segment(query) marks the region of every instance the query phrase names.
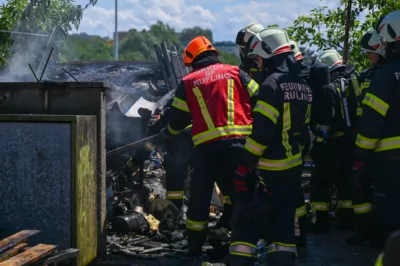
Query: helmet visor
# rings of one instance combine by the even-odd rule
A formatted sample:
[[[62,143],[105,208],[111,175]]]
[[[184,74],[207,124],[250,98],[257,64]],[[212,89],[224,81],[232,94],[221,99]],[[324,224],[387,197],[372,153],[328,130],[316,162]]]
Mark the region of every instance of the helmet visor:
[[[246,44],[245,40],[245,36],[247,32],[246,30],[242,30],[237,34],[236,41],[237,46],[242,47],[240,48],[245,48]]]

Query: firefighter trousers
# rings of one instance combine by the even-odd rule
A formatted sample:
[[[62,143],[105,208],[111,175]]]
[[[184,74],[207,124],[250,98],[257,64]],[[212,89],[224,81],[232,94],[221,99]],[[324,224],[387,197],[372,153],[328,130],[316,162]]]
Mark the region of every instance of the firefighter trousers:
[[[373,170],[375,181],[374,200],[375,200],[377,224],[378,225],[377,234],[381,236],[383,241],[393,231],[400,229],[400,180],[398,172],[400,163],[400,159],[386,158],[380,158],[373,161]]]
[[[316,212],[317,218],[317,224],[322,225],[320,224],[329,225],[329,218],[328,214],[330,210],[330,204],[332,197],[331,189],[334,183],[337,190],[338,202],[338,216],[341,221],[346,222],[350,220],[353,215],[352,204],[352,198],[351,194],[352,190],[352,178],[351,180],[353,161],[352,155],[353,153],[351,148],[355,146],[344,136],[329,140],[327,143],[316,143],[313,148],[312,157],[315,163],[315,167],[312,172],[311,177],[311,193],[310,198],[312,210]]]
[[[260,171],[260,175],[271,193],[272,193],[271,202],[271,218],[268,224],[264,225],[257,224],[257,221],[245,223],[238,223],[234,225],[231,238],[229,262],[229,266],[233,266],[254,265],[254,257],[256,250],[256,246],[260,235],[267,231],[269,243],[268,250],[267,262],[269,266],[290,266],[295,265],[297,250],[294,228],[295,212],[298,201],[298,193],[301,181],[302,166],[298,166],[284,171]]]
[[[193,175],[190,182],[189,199],[187,215],[187,231],[189,251],[196,253],[200,250],[205,240],[208,224],[209,210],[214,184],[217,184],[225,198],[229,197],[229,201],[225,201],[224,208],[224,214],[222,218],[226,223],[220,225],[230,228],[230,220],[232,212],[232,202],[234,205],[234,199],[232,198],[233,188],[233,184],[232,180],[236,169],[239,163],[240,156],[243,149],[243,140],[240,140],[240,145],[235,146],[217,145],[221,143],[202,144],[195,148],[193,162]],[[220,141],[224,143],[229,141]]]
[[[296,243],[299,245],[306,245],[306,238],[308,229],[307,214],[307,208],[305,202],[304,195],[301,186],[299,186],[297,194],[298,195],[297,200],[295,215],[295,234],[297,239]]]
[[[373,181],[373,173],[370,164],[366,170],[359,176],[353,176],[353,186],[352,201],[353,209],[355,216],[355,221],[357,232],[364,235],[369,233],[372,229],[373,221],[372,213],[373,209],[373,191],[372,187]]]
[[[169,142],[166,148],[167,153],[164,157],[164,166],[166,173],[166,181],[167,199],[172,201],[180,210],[183,204],[184,195],[185,183],[188,173],[188,169],[191,163],[193,155],[193,144],[190,132],[184,132],[177,136]]]

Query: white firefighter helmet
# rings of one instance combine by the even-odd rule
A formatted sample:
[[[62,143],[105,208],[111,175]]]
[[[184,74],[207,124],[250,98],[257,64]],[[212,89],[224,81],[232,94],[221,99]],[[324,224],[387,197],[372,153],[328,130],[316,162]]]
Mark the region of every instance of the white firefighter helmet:
[[[334,49],[330,49],[322,52],[317,58],[317,60],[327,65],[331,71],[339,67],[344,66],[342,56]]]
[[[239,31],[236,38],[236,44],[241,48],[245,48],[247,43],[251,37],[255,35],[259,32],[264,29],[264,26],[260,23],[256,22],[252,22],[254,23],[251,23],[246,26]]]
[[[378,30],[379,34],[383,39],[383,42],[391,42],[400,41],[400,10],[398,10],[392,12],[385,16],[378,26]]]
[[[290,40],[290,44],[292,49],[294,53],[294,58],[295,56],[296,61],[302,60],[303,58],[303,56],[296,42],[292,40]]]
[[[365,51],[366,52],[370,52],[379,54],[384,57],[385,55],[385,51],[384,47],[381,42],[378,33],[375,29],[371,29],[366,33],[365,33],[361,40],[361,50]]]
[[[279,28],[268,28],[261,31],[255,35],[249,48],[248,55],[250,57],[254,57],[259,56],[265,59],[268,59],[279,54],[284,53],[293,53],[290,43],[290,39],[289,38],[287,32]]]

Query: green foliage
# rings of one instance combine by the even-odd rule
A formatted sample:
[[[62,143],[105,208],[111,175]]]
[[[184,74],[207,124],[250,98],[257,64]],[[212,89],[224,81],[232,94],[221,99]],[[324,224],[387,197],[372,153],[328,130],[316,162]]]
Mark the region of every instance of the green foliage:
[[[239,58],[235,55],[231,53],[223,51],[220,51],[220,60],[224,63],[232,65],[237,65],[237,67],[241,63]]]
[[[348,0],[343,0],[338,8],[334,9],[329,9],[325,6],[312,9],[309,14],[300,16],[294,21],[293,26],[286,28],[289,35],[301,45],[306,43],[310,45],[315,45],[321,50],[330,48],[334,48],[339,51],[343,51],[343,43],[345,31],[346,17],[346,9]],[[360,40],[367,30],[374,27],[379,18],[392,11],[400,9],[400,1],[396,0],[353,0],[352,5],[351,20],[349,38],[349,63],[357,66],[359,70],[368,66],[368,61],[366,57],[362,52],[360,48]],[[362,12],[366,12],[367,14],[364,21],[360,21]]]
[[[197,27],[184,29],[179,33],[163,22],[158,21],[157,23],[151,26],[149,30],[142,30],[132,29],[119,40],[119,60],[135,60],[139,61],[152,60],[152,61],[157,59],[155,54],[154,45],[166,42],[168,48],[170,47],[175,44],[179,52],[183,52],[184,47],[182,46],[196,36],[202,35],[212,40],[212,34],[211,30]],[[104,40],[99,37],[94,37],[87,39],[76,35],[68,36],[66,41],[61,50],[60,60],[64,61],[79,60],[112,60],[114,51],[113,45],[108,45],[106,40]],[[224,51],[220,51],[220,59],[225,63],[235,65],[240,65],[240,59],[233,54]]]
[[[5,30],[12,30],[17,21],[19,21],[25,8],[28,4],[28,0],[11,0],[6,3],[0,6],[0,29]],[[1,42],[0,43],[0,65],[4,65],[6,63],[6,59],[11,55],[10,48],[12,44],[10,41],[10,34],[6,33],[0,33]]]
[[[66,40],[60,49],[59,60],[62,62],[71,61],[75,61],[104,60],[112,60],[113,56],[112,54],[112,50],[108,44],[102,38],[98,37],[93,37],[89,39],[74,35],[75,36],[68,36]]]
[[[179,34],[180,39],[183,43],[187,43],[195,37],[198,36],[203,36],[207,38],[213,43],[213,35],[211,30],[209,29],[204,29],[197,26],[196,27],[183,29]]]
[[[89,0],[88,4],[84,7],[75,4],[75,0],[46,0],[36,1],[36,4],[31,5],[29,0],[6,0],[8,1],[0,6],[0,28],[5,30],[46,34],[50,34],[56,26],[59,30],[58,32],[65,35],[74,28],[78,28],[84,9],[91,5],[96,4],[97,0]],[[37,42],[46,42],[45,38],[41,37],[30,37],[19,35],[13,39],[9,33],[1,33],[0,56],[0,66],[6,64],[6,60],[12,52],[18,53],[25,50],[28,43]],[[18,46],[14,47],[12,42],[18,37]],[[11,51],[11,46],[15,50]]]

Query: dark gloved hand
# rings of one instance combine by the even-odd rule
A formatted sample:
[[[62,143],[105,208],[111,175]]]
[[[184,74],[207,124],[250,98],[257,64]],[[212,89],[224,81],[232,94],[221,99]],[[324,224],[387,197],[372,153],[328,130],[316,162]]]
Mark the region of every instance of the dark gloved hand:
[[[366,163],[361,161],[355,161],[353,165],[353,174],[352,172],[353,179],[355,186],[359,191],[363,191],[363,188],[362,183],[360,180],[361,175],[364,173],[366,167]]]

